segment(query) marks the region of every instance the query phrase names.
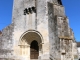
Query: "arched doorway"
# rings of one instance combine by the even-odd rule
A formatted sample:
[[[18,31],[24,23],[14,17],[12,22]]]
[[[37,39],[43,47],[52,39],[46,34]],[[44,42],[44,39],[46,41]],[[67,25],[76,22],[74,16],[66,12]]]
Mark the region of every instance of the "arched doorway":
[[[39,53],[39,49],[38,42],[34,40],[34,41],[31,42],[30,49],[30,59],[38,59]]]
[[[41,34],[37,31],[33,30],[31,30],[24,32],[21,36],[19,41],[21,41],[19,43],[21,56],[25,57],[26,60],[34,59],[38,59],[38,56],[41,56],[43,53],[43,48],[42,50],[43,43],[43,39]]]

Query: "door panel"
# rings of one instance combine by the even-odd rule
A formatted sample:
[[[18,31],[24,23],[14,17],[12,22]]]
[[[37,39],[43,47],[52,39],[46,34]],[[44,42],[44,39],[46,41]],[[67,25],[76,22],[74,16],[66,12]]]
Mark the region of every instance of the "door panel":
[[[39,53],[39,49],[37,41],[33,41],[31,44],[30,49],[30,58],[33,59],[38,59]]]

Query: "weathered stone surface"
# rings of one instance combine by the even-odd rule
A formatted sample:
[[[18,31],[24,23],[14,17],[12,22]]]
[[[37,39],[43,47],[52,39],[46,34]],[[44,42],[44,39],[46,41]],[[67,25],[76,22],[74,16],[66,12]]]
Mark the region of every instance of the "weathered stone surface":
[[[0,36],[0,58],[3,60],[7,59],[12,60],[29,60],[31,59],[30,55],[32,54],[30,54],[31,48],[31,42],[35,41],[33,40],[37,41],[39,48],[39,54],[38,59],[41,60],[64,60],[62,59],[68,60],[72,60],[72,59],[74,60],[74,55],[78,55],[73,53],[75,52],[71,51],[74,49],[73,44],[74,46],[73,42],[75,41],[73,32],[69,26],[68,18],[65,15],[64,8],[60,2],[62,1],[59,0],[14,0],[13,11],[12,22],[13,23],[2,30],[2,34]],[[32,9],[32,7],[35,7],[36,8],[36,12],[32,12],[32,10],[27,11],[27,12],[24,16],[24,10],[27,9]],[[33,13],[30,13],[31,12]],[[75,51],[76,53],[76,50]]]

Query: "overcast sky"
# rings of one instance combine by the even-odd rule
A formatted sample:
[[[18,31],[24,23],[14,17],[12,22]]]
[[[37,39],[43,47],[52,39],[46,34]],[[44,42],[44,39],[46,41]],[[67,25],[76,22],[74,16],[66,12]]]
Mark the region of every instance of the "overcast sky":
[[[71,28],[73,29],[75,37],[77,41],[80,41],[80,0],[62,0],[63,4],[65,8],[65,12],[67,16],[69,19],[69,23]],[[12,18],[12,10],[13,4],[13,0],[0,0],[0,30],[1,30],[10,24],[11,24]]]

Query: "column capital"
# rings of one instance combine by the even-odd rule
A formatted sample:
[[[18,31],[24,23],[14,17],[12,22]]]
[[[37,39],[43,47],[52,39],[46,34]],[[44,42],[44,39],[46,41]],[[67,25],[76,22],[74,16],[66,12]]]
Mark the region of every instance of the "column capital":
[[[37,46],[43,45],[45,43],[41,43]]]
[[[20,46],[22,48],[30,47],[30,45],[17,45]]]

